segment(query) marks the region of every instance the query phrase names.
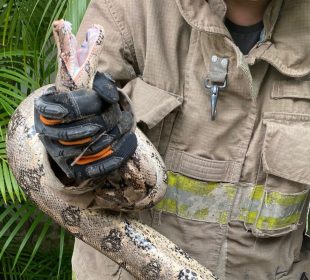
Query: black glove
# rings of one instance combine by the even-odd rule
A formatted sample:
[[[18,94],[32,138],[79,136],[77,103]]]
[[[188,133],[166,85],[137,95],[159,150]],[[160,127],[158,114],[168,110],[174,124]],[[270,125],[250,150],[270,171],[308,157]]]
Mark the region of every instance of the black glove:
[[[35,100],[34,112],[35,126],[36,130],[48,153],[69,178],[81,180],[103,176],[118,168],[129,159],[130,156],[135,152],[137,145],[137,140],[135,135],[131,130],[133,126],[133,117],[131,113],[120,108],[119,102],[119,94],[113,80],[108,76],[101,73],[97,73],[93,83],[93,89],[82,89],[66,93],[57,93],[55,87],[51,87],[39,98]]]

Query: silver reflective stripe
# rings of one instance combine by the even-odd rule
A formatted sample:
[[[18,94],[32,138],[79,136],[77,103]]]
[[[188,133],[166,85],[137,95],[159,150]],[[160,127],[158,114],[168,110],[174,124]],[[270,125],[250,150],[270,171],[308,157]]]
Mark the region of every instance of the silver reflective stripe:
[[[164,199],[157,207],[168,212],[174,213],[182,217],[193,220],[201,220],[210,222],[214,222],[227,223],[227,217],[231,210],[233,203],[235,188],[231,186],[224,186],[220,185],[209,192],[199,194],[195,194],[185,190],[180,189],[175,186],[169,186]]]
[[[302,212],[308,199],[309,190],[290,194],[268,191],[262,185],[240,184],[206,183],[171,172],[168,173],[168,182],[169,186],[164,199],[155,207],[159,210],[175,214],[186,219],[217,223],[222,224],[226,224],[230,221],[244,221],[250,228],[254,228],[258,230],[276,230],[291,226],[299,223]]]

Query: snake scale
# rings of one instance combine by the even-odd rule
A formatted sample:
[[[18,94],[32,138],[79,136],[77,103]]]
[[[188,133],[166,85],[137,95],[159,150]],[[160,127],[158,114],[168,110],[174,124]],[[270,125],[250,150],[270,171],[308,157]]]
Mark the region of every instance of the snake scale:
[[[30,199],[35,202],[38,207],[76,237],[98,250],[127,270],[138,279],[153,280],[210,280],[216,278],[209,270],[201,265],[180,248],[151,228],[141,223],[125,211],[150,208],[162,198],[166,189],[166,174],[163,162],[155,148],[138,128],[135,132],[138,139],[138,147],[135,153],[125,166],[118,172],[122,182],[122,187],[116,185],[112,176],[106,178],[105,184],[112,184],[114,188],[96,187],[96,182],[87,182],[81,186],[68,186],[64,184],[56,177],[45,149],[35,130],[33,114],[34,106],[34,100],[49,90],[52,86],[45,86],[35,91],[24,100],[16,110],[11,119],[8,130],[7,139],[7,151],[9,163],[18,182]],[[83,87],[91,87],[93,77],[97,67],[98,55],[102,49],[104,34],[102,27],[94,25],[88,32],[84,47],[77,49],[75,38],[71,32],[70,24],[61,20],[53,23],[54,35],[58,49],[58,72],[55,85],[58,91],[66,91]],[[122,214],[109,210],[122,210]]]

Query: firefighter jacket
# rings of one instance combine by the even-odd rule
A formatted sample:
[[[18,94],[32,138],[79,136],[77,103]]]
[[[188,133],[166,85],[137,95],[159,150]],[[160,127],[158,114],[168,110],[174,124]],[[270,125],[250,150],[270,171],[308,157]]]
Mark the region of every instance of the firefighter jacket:
[[[310,278],[310,250],[309,241],[305,234],[309,202],[310,172],[310,0],[272,0],[265,11],[263,32],[260,40],[247,55],[243,55],[232,39],[223,22],[227,8],[222,0],[92,0],[81,26],[79,34],[81,40],[89,26],[95,23],[101,24],[105,29],[105,47],[99,63],[99,70],[110,73],[132,100],[139,125],[156,147],[165,161],[168,170],[169,186],[164,199],[150,211],[140,212],[140,219],[167,237],[216,274],[221,280],[291,280],[300,279],[306,275]],[[78,280],[117,279],[133,279],[127,272],[81,241],[77,241],[73,257],[73,269]]]

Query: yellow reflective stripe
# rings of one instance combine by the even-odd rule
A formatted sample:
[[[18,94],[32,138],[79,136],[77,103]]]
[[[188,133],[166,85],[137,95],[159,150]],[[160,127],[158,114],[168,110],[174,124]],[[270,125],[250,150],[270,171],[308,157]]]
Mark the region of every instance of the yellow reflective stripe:
[[[277,229],[291,225],[298,223],[300,216],[302,212],[301,211],[297,211],[293,214],[288,216],[276,218],[275,217],[257,216],[259,212],[257,211],[250,211],[246,217],[242,216],[239,217],[240,220],[245,222],[250,225],[254,225],[255,223],[255,228],[262,230],[270,230]]]
[[[307,199],[309,191],[305,191],[300,193],[290,194],[286,194],[278,192],[265,191],[263,186],[260,185],[255,187],[253,191],[251,205],[249,211],[247,212],[243,210],[240,216],[240,220],[246,222],[247,225],[251,225],[255,228],[261,230],[274,230],[284,228],[299,222],[302,212],[304,203]]]
[[[207,207],[208,208],[203,208],[199,210],[198,209],[194,215],[195,218],[199,220],[205,220],[209,213],[209,208]]]
[[[256,187],[255,185],[252,196],[252,200],[256,200],[259,201],[263,198],[264,192],[264,186],[262,185],[257,185]]]
[[[161,200],[156,206],[157,209],[160,209],[167,212],[178,214],[178,215],[186,217],[186,210],[187,210],[189,206],[182,204],[177,204],[177,202],[176,200],[164,198],[164,199]]]
[[[267,192],[265,200],[265,203],[270,205],[271,204],[277,204],[283,206],[291,206],[299,203],[303,203],[307,197],[308,193],[304,193],[299,195],[293,194],[294,195],[288,194],[283,194],[276,192],[271,192],[269,193]]]
[[[256,211],[250,211],[245,219],[243,218],[245,217],[240,216],[240,220],[243,221],[244,221],[249,224],[254,224],[256,222],[257,218],[257,216],[258,212]]]
[[[255,225],[256,225],[255,228],[262,230],[272,230],[282,228],[298,223],[298,222],[300,218],[301,212],[291,215],[284,218],[261,217],[259,217]]]
[[[155,206],[157,210],[163,211],[175,214],[183,218],[202,221],[208,221],[223,224],[227,224],[229,215],[236,193],[236,188],[230,184],[208,183],[197,180],[191,179],[181,175],[170,172],[168,174],[168,188],[164,199],[160,203]]]
[[[221,212],[220,215],[219,220],[219,224],[227,224],[229,222],[228,219],[228,214],[229,216],[228,212]]]
[[[184,191],[189,192],[196,195],[207,196],[218,187],[219,183],[209,182],[205,182],[186,177],[169,171],[168,174],[168,185],[171,186],[177,186],[177,188]],[[228,186],[233,186],[230,184],[225,184]]]
[[[201,221],[206,221],[215,222],[221,224],[226,224],[230,221],[228,221],[229,212],[224,210],[225,211],[218,212],[217,216],[212,215],[213,219],[210,219],[210,211],[209,207],[204,208],[194,211],[194,213],[189,213],[189,211],[188,211],[190,207],[189,205],[182,204],[172,199],[163,198],[155,207],[156,209],[162,211],[175,214],[183,218]]]
[[[266,191],[263,185],[252,186],[248,184],[237,186],[237,185],[218,183],[208,183],[186,177],[172,172],[168,172],[168,182],[169,186],[166,195],[162,201],[155,206],[157,210],[173,213],[183,218],[195,220],[225,224],[232,220],[244,221],[248,225],[259,230],[277,230],[298,223],[305,203],[308,197],[309,191],[291,194],[286,194],[278,192]],[[240,201],[234,201],[237,197]]]

